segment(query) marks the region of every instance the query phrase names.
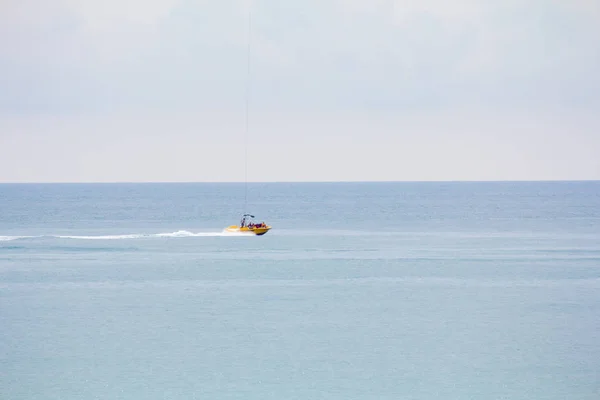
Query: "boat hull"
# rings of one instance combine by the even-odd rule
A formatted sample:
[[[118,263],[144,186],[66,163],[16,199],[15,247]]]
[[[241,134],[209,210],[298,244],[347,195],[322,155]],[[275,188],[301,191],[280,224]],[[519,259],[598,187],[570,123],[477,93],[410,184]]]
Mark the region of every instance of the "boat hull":
[[[247,227],[241,227],[234,225],[227,227],[226,231],[234,233],[243,233],[252,234],[258,236],[260,236],[266,234],[271,228],[270,226],[262,227],[251,228]]]

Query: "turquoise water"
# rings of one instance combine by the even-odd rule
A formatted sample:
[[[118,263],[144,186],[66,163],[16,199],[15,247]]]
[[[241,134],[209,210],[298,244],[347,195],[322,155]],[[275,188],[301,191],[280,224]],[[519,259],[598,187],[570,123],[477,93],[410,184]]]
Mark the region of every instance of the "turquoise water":
[[[244,184],[162,184],[0,185],[0,399],[45,399],[583,399],[600,399],[600,182],[525,182],[517,183],[395,183],[249,184],[249,210],[274,228],[263,237],[227,236],[222,228],[239,222],[244,200]]]

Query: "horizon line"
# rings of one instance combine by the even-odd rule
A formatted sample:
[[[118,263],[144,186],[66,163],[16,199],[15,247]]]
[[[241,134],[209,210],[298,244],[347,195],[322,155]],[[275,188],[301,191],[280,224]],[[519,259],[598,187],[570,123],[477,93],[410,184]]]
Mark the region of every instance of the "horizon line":
[[[348,183],[513,183],[517,182],[524,183],[551,182],[600,182],[600,179],[513,179],[491,180],[470,180],[465,180],[347,180],[313,181],[250,181],[246,182],[242,181],[63,181],[51,181],[47,182],[39,181],[30,181],[0,182],[0,185],[59,185],[64,184],[68,185],[85,184],[96,184],[100,185],[105,184],[246,184],[325,184]]]

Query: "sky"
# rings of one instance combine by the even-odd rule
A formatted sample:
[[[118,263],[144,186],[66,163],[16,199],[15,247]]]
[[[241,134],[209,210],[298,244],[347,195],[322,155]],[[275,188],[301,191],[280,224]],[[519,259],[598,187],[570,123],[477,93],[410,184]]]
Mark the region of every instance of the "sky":
[[[175,182],[314,181],[596,180],[600,177],[600,0],[451,0],[192,0],[0,0],[0,182]],[[245,128],[245,99],[249,99],[247,135]]]

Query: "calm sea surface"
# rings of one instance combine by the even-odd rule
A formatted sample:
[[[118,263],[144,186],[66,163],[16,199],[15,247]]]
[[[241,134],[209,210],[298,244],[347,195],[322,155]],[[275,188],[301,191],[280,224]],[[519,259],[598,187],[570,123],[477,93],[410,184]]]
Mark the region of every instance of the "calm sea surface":
[[[249,184],[248,210],[274,227],[262,238],[223,234],[223,227],[238,223],[243,212],[244,184],[62,184],[0,185],[0,400],[165,399],[414,399],[600,400],[600,182],[508,182],[504,183],[395,183]]]

